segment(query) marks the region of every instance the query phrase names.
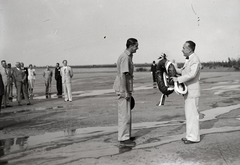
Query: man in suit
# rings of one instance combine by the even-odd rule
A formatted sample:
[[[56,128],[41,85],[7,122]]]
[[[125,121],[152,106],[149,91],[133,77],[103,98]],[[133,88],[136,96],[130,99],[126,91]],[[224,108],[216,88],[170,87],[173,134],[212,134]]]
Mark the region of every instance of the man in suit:
[[[184,45],[183,44],[183,49],[182,51],[185,57],[186,57],[186,61],[182,69],[177,69],[178,73],[182,74],[181,76],[172,78],[174,82],[178,81],[180,83],[185,83],[188,89],[188,93],[184,95],[185,106],[186,128],[186,138],[182,138],[182,141],[186,144],[190,144],[200,142],[199,124],[199,120],[198,105],[200,94],[200,82],[199,84],[200,76],[200,72],[201,64],[199,59],[197,55],[194,53],[196,45],[193,41],[186,41]]]
[[[24,63],[22,61],[20,64],[22,72],[24,72],[26,76],[26,77],[22,85],[25,86],[21,89],[25,88],[28,89],[28,68],[26,67],[24,67]],[[23,100],[25,98],[23,90],[22,89],[21,93]],[[27,91],[27,96],[29,96],[28,91],[27,89],[26,93]]]
[[[12,101],[13,97],[13,70],[11,66],[11,63],[8,63],[7,68],[8,68],[9,78],[9,89],[8,87],[9,101],[13,102]]]
[[[61,68],[61,73],[60,71],[62,78],[62,82],[65,99],[65,102],[68,101],[72,102],[71,84],[71,80],[73,76],[73,72],[70,66],[67,66],[67,60],[63,60],[63,66]]]
[[[132,58],[133,58],[133,54],[137,51],[138,47],[138,43],[137,39],[133,38],[129,38],[127,41],[125,50],[119,57],[117,61],[117,74],[116,78],[114,82],[113,88],[116,92],[118,96],[118,139],[120,143],[120,146],[133,147],[137,144],[134,142],[135,138],[131,136],[132,122],[132,117],[130,105],[131,101],[131,98],[133,90],[133,74],[134,68]]]
[[[2,98],[4,94],[4,86],[1,73],[0,74],[0,112],[1,112]]]
[[[154,60],[151,66],[151,70],[153,81],[153,88],[156,88],[156,65]]]
[[[62,81],[61,72],[60,74],[61,70],[61,66],[60,68],[59,63],[56,63],[55,74],[55,78],[56,82],[57,92],[58,98],[62,97]]]
[[[31,105],[30,101],[28,97],[28,93],[27,91],[28,89],[26,87],[26,83],[24,86],[24,84],[26,81],[26,74],[22,71],[20,62],[17,62],[16,65],[16,67],[13,72],[14,79],[16,88],[17,88],[17,96],[18,104],[19,106],[23,105],[21,103],[22,96],[21,98],[21,92],[22,90],[25,100],[28,102],[27,105]]]

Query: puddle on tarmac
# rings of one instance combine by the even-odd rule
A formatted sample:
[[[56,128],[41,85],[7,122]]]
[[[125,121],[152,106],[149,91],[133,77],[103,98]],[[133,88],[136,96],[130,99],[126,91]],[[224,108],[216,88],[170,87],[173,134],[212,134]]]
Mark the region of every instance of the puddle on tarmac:
[[[61,148],[61,151],[69,145],[72,146],[67,150],[69,150],[67,156],[72,159],[76,158],[78,159],[86,157],[99,157],[109,155],[113,155],[125,152],[132,150],[132,148],[122,148],[116,147],[117,141],[107,143],[103,141],[99,140],[92,140],[111,134],[117,133],[117,126],[112,126],[108,127],[93,127],[77,129],[67,129],[63,131],[46,133],[40,135],[20,137],[0,140],[2,145],[2,149],[4,154],[6,158],[11,159],[11,158],[18,159],[19,155],[24,155],[23,152],[30,152],[30,150],[45,148],[45,151],[56,149],[55,152],[59,152],[57,148]],[[201,112],[205,117],[199,121],[204,121],[216,119],[217,116],[227,113],[238,108],[240,108],[240,104],[227,107],[220,107],[207,110]],[[185,123],[185,121],[181,121],[171,120],[173,121],[149,122],[141,123],[137,123],[133,124],[133,130],[139,130],[145,128],[149,128],[164,127],[174,125],[181,125]],[[185,135],[183,134],[178,135],[162,137],[160,141],[154,141],[137,145],[133,150],[143,148],[156,146],[179,140]],[[201,134],[206,134],[220,132],[226,132],[240,130],[240,126],[235,126],[231,127],[224,127],[205,129],[200,130]],[[73,145],[79,145],[82,146],[73,150]],[[46,152],[43,158],[48,158],[50,157]],[[239,116],[236,116],[236,119],[239,119]],[[86,147],[83,146],[86,145]]]
[[[0,160],[6,158],[10,160],[13,159],[12,163],[20,160],[28,162],[29,160],[40,159],[47,160],[51,160],[55,158],[55,160],[62,159],[63,155],[65,159],[61,160],[62,164],[69,162],[73,160],[78,160],[82,158],[89,157],[97,158],[102,156],[113,155],[137,149],[156,146],[179,140],[184,136],[184,134],[162,137],[160,141],[153,141],[149,143],[140,144],[133,148],[124,148],[116,147],[117,142],[109,142],[107,143],[103,140],[95,141],[91,141],[95,138],[99,138],[102,136],[107,136],[107,135],[117,133],[117,126],[113,126],[109,127],[93,127],[77,129],[67,129],[63,131],[40,134],[40,135],[20,137],[5,139],[0,139],[0,156],[4,155]],[[206,121],[216,119],[217,116],[227,113],[235,109],[240,108],[240,104],[226,107],[220,107],[207,110],[201,112],[205,116],[199,121]],[[172,121],[153,122],[137,123],[133,124],[133,130],[139,130],[145,128],[149,128],[164,127],[172,125],[180,125],[185,124],[185,121],[170,120]],[[224,127],[205,129],[200,130],[200,134],[207,134],[220,132],[224,132],[235,131],[240,130],[240,126],[234,126],[232,127]],[[112,89],[108,89],[104,90],[100,90],[88,91],[84,92],[80,91],[74,93],[74,97],[90,96],[99,95],[110,93],[114,93]],[[53,149],[57,150],[51,154],[47,152],[39,153],[40,155],[36,156],[36,154],[26,154],[27,152],[31,153],[30,150],[40,150],[40,148],[44,148],[43,150],[47,151]],[[226,86],[220,86],[209,89],[204,90],[216,90],[215,94],[219,94],[225,91]],[[64,108],[63,106],[58,106],[48,108],[40,107],[34,110],[42,110]],[[138,87],[135,87],[135,90],[152,89],[152,87],[146,86],[142,86]],[[227,87],[228,91],[240,87],[239,85],[236,85]],[[74,148],[78,143],[81,147]],[[44,96],[39,96],[38,99],[45,98]],[[58,153],[64,150],[64,155]],[[235,119],[240,120],[239,116],[236,116]],[[221,83],[221,85],[225,85],[225,83]],[[29,110],[24,110],[21,112],[28,111]],[[69,145],[71,146],[70,148],[66,147]],[[55,96],[51,97],[54,98]]]
[[[100,90],[84,91],[76,91],[72,92],[72,96],[75,97],[79,97],[94,96],[106,94],[111,93],[115,93],[113,89],[102,89],[104,90]],[[49,95],[49,96],[47,99],[45,95],[39,96],[34,96],[33,99],[39,99],[37,100],[48,99],[55,99],[59,97],[55,94],[51,94],[53,95]],[[152,89],[152,87],[148,86],[136,86],[135,85],[134,90],[141,90],[148,89]],[[14,98],[13,101],[16,101],[16,98]]]
[[[48,110],[53,110],[65,108],[71,107],[68,105],[66,106],[61,106],[47,107],[39,107],[28,109],[24,109],[8,112],[6,112],[6,111],[0,114],[0,116],[5,116],[11,114],[18,113],[29,112],[33,111]]]

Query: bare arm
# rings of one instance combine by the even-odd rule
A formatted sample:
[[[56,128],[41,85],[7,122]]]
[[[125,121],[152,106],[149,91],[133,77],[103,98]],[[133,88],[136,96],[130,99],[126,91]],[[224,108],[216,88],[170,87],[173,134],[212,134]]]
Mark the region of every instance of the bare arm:
[[[71,67],[70,69],[70,76],[72,79],[73,75],[73,71]]]
[[[122,74],[122,78],[121,81],[122,79],[121,84],[122,88],[125,92],[125,98],[128,100],[130,97],[130,93],[128,78],[127,78],[129,73],[127,72],[126,72]]]

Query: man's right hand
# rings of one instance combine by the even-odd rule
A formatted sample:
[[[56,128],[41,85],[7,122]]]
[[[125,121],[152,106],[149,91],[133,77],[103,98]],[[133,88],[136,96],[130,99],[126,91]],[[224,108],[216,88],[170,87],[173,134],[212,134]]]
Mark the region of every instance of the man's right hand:
[[[129,92],[126,92],[125,95],[125,99],[128,100],[130,99],[131,95]]]

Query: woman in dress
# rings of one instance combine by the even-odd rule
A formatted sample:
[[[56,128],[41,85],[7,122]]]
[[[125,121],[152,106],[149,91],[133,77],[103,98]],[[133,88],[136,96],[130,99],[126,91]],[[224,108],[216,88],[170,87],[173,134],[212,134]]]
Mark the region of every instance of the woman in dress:
[[[29,88],[29,94],[30,98],[33,97],[33,91],[35,79],[36,74],[35,69],[34,70],[32,64],[30,64],[28,70],[28,74]]]

